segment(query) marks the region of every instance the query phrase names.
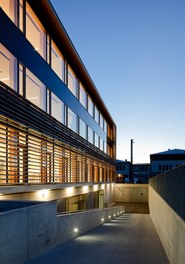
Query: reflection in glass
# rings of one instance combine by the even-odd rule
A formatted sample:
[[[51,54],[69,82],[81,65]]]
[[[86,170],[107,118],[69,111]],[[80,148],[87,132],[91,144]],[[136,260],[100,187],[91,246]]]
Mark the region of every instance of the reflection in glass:
[[[0,44],[0,81],[4,82],[7,85],[11,88],[15,90],[17,90],[17,77],[16,73],[17,65],[17,61],[13,55],[6,49],[5,49],[3,45]]]
[[[77,81],[74,73],[70,67],[68,65],[68,86],[69,90],[73,93],[76,98],[77,96]]]
[[[99,125],[99,112],[96,106],[95,107],[95,120]]]
[[[99,137],[95,132],[95,146],[99,148]]]
[[[53,93],[51,93],[51,115],[59,121],[64,124],[64,105],[62,101]]]
[[[64,81],[64,59],[62,55],[53,41],[51,43],[51,66],[52,68],[62,81]],[[48,43],[48,51],[49,49],[49,41]],[[49,57],[49,54],[48,55]]]
[[[87,108],[87,95],[85,90],[81,84],[80,83],[79,99],[80,103],[86,108]]]
[[[46,57],[46,36],[45,31],[40,22],[28,4],[26,6],[26,36],[37,52],[45,59]]]
[[[88,97],[88,110],[89,114],[93,117],[93,103],[91,98],[90,97],[89,95]]]
[[[85,123],[80,119],[79,122],[79,132],[80,136],[81,136],[86,139],[87,139],[87,127]]]
[[[16,25],[16,1],[10,0],[0,0],[0,6],[3,10]]]
[[[93,135],[93,131],[89,126],[88,129],[88,141],[92,144],[94,144]]]
[[[46,89],[42,82],[34,75],[27,69],[26,70],[26,98],[31,102],[37,106],[44,110],[46,110]]]
[[[103,150],[103,141],[101,137],[100,138],[100,150],[104,151]]]
[[[69,108],[68,109],[68,121],[67,119],[68,128],[69,128],[75,132],[77,132],[77,117],[75,113]]]

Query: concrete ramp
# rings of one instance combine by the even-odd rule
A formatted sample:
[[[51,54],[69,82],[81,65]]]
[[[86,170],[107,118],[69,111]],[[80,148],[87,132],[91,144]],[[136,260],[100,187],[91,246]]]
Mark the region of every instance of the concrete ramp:
[[[70,264],[100,264],[104,263],[113,264],[169,264],[168,260],[153,224],[149,214],[124,214],[116,218],[85,234],[78,237],[73,240],[55,248],[49,251],[45,254],[26,263],[29,264],[57,264],[61,263]]]

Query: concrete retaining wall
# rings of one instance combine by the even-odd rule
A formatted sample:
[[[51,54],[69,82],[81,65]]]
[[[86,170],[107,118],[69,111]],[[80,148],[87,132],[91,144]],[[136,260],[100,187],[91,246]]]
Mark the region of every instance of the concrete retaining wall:
[[[73,238],[76,236],[96,227],[102,223],[102,217],[104,221],[108,221],[108,216],[111,215],[116,214],[125,208],[121,207],[114,207],[100,210],[96,210],[57,216],[57,209],[56,202],[54,201],[13,210],[0,213],[0,264],[21,264],[57,245]],[[80,228],[76,234],[74,231],[74,227]]]
[[[148,201],[148,184],[115,184],[114,187],[114,202],[122,202],[143,203],[147,203]]]
[[[179,216],[177,214],[154,189],[150,186],[149,187],[149,204],[150,214],[156,229],[163,245],[167,255],[171,264],[185,264],[185,221]]]

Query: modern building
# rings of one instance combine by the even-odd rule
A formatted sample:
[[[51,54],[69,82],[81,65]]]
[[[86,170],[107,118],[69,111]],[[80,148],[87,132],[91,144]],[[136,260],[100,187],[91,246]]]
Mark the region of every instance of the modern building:
[[[116,126],[100,95],[52,5],[49,0],[0,0],[0,189],[1,199],[48,200],[57,199],[60,210],[75,210],[108,205],[112,202],[111,186],[115,179],[116,131]]]
[[[164,172],[170,170],[179,166],[185,164],[185,150],[181,149],[173,149],[171,150],[169,149],[166,151],[153,154],[150,155],[151,167],[151,174],[152,176],[163,173]]]
[[[151,173],[151,165],[148,163],[139,163],[131,165],[131,163],[131,162],[126,160],[124,161],[120,160],[116,160],[116,176],[117,174],[116,181],[118,183],[134,183],[132,182],[139,183],[147,183]],[[130,177],[131,175],[131,167],[132,165],[132,177]]]
[[[151,164],[149,163],[136,163],[138,164],[133,164],[133,178],[135,182],[140,183],[148,183],[148,179],[150,178],[151,172]]]
[[[116,160],[116,182],[118,183],[129,182],[130,172],[131,162],[130,162],[126,160],[125,161],[121,160]]]

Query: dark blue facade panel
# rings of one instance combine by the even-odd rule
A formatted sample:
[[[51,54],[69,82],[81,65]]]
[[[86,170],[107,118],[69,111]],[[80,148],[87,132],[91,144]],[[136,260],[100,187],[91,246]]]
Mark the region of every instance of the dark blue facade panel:
[[[77,99],[69,90],[59,77],[55,73],[51,68],[47,62],[42,58],[25,37],[24,35],[14,24],[3,11],[0,7],[0,43],[3,45],[27,68],[47,87],[57,96],[62,100],[65,105],[66,105],[76,114],[93,130],[106,142],[106,134],[99,126],[84,107],[81,104]]]

